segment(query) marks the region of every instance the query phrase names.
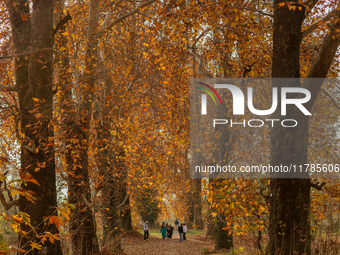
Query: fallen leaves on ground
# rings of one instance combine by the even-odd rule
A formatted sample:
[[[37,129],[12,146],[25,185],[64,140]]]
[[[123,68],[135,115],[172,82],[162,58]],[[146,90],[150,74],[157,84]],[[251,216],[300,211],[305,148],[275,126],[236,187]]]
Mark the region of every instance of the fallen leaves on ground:
[[[158,255],[160,254],[165,255],[169,254],[174,255],[179,254],[177,255],[187,254],[185,255],[198,254],[202,254],[206,251],[212,252],[214,249],[214,240],[207,238],[203,235],[199,235],[188,237],[184,242],[179,242],[179,236],[175,235],[172,239],[166,239],[164,240],[160,237],[150,237],[149,240],[144,240],[142,235],[138,236],[134,235],[126,235],[122,237],[122,247],[126,255],[136,255],[134,254],[143,255]]]

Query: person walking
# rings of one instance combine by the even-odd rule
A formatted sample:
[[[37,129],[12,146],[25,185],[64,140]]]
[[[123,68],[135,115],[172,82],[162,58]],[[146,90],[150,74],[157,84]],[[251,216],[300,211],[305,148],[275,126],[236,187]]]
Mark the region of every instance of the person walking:
[[[144,234],[144,240],[149,240],[149,236],[148,225],[149,222],[147,220],[143,226]]]
[[[186,240],[186,236],[187,228],[184,222],[183,227],[183,240]]]
[[[166,225],[162,225],[161,230],[160,228],[160,233],[162,233],[162,237],[164,241],[167,236],[167,230],[165,226]]]
[[[182,223],[178,228],[179,235],[180,237],[179,242],[182,242],[183,241],[182,237],[183,233],[183,228]]]
[[[175,221],[175,230],[178,230],[178,226],[179,224],[177,218]]]
[[[170,223],[170,232],[169,230],[170,234],[170,240],[172,237],[174,228]]]

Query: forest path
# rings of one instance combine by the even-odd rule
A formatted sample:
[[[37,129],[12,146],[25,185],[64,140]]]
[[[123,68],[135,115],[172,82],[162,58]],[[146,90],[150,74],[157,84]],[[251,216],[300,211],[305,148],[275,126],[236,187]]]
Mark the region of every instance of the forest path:
[[[214,241],[209,238],[207,238],[203,235],[198,235],[187,237],[187,241],[179,242],[179,236],[177,231],[175,231],[173,238],[164,240],[161,238],[161,234],[159,234],[159,237],[151,236],[150,235],[149,240],[144,240],[142,235],[125,235],[122,239],[122,247],[125,255],[160,255],[158,254],[167,255],[182,255],[184,254],[189,255],[204,254],[205,250],[210,252],[214,250]]]

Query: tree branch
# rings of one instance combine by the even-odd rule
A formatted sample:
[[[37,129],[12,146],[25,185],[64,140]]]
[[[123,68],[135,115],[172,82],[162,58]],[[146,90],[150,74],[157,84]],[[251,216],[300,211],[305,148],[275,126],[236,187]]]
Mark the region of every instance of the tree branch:
[[[311,68],[306,78],[322,78],[320,79],[308,79],[303,86],[311,92],[311,99],[305,105],[307,109],[311,110],[320,89],[331,65],[334,57],[340,44],[340,37],[336,30],[340,29],[340,22],[336,21],[335,23],[330,26],[330,31],[325,37],[322,44],[318,55],[313,63]],[[340,17],[340,11],[337,11],[337,17]]]
[[[40,51],[52,51],[54,53],[59,54],[59,55],[64,57],[68,59],[72,59],[70,57],[58,51],[51,48],[40,48],[42,49],[31,50],[33,51],[28,51],[12,55],[2,56],[0,56],[0,60],[3,59],[18,57],[19,56],[32,54]]]
[[[329,20],[337,11],[338,10],[334,10],[332,11],[326,16],[320,20],[319,20],[303,31],[302,36],[303,38],[310,34],[312,32],[319,26],[321,22],[325,22]]]
[[[0,92],[5,92],[9,91],[16,92],[16,89],[13,85],[13,87],[0,87]]]
[[[129,196],[129,194],[126,194],[126,195],[122,203],[117,206],[116,209],[118,209],[124,205]]]
[[[207,32],[212,31],[212,29],[208,29],[204,31],[196,38],[196,39],[193,44],[192,48],[196,48],[196,45],[198,42]]]
[[[268,16],[273,18],[275,16],[272,14],[266,13],[260,10],[252,8],[247,7],[229,6],[225,5],[225,8],[233,9],[237,9],[246,10],[257,12],[265,16]]]
[[[0,190],[0,201],[1,203],[4,207],[6,211],[13,207],[14,206],[18,205],[19,201],[19,199],[17,199],[7,203],[5,198],[3,194],[3,190]],[[5,191],[7,191],[6,189]]]
[[[324,182],[323,181],[320,185],[319,182],[315,183],[317,184],[313,183],[310,183],[310,186],[318,190],[321,190],[323,187],[324,186],[327,184]]]
[[[268,205],[270,202],[270,196],[268,195],[264,195],[263,193],[263,189],[262,191],[261,189],[260,194],[265,200]]]
[[[203,70],[204,61],[202,57],[196,52],[194,48],[189,48],[186,44],[186,48],[188,52],[188,53],[198,60],[198,69],[197,71],[204,76],[210,78],[214,78],[211,74]]]
[[[328,97],[337,108],[340,109],[340,105],[337,104],[337,103],[329,92],[322,88],[320,88],[320,92],[321,90],[325,95],[329,96]]]
[[[68,11],[67,14],[60,22],[59,20],[59,23],[55,26],[57,27],[53,30],[52,35],[54,36],[68,21],[72,19],[72,18],[69,13]]]
[[[6,211],[13,207],[14,206],[18,204],[19,200],[20,199],[13,200],[13,198],[9,190],[6,186],[6,179],[2,181],[0,181],[0,201],[3,206],[4,207]],[[9,200],[8,204],[3,193],[5,191],[6,191],[8,195],[9,199]],[[8,172],[7,170],[2,176],[6,176]],[[3,188],[1,188],[1,185],[4,184]]]
[[[103,23],[102,26],[103,27],[105,28],[107,25],[111,16],[112,12],[112,10],[109,10],[107,13]]]
[[[120,22],[133,15],[139,11],[140,9],[145,7],[151,4],[157,0],[150,0],[142,4],[134,10],[118,18],[112,22],[104,28],[98,33],[98,38],[100,38],[109,30],[114,26]]]

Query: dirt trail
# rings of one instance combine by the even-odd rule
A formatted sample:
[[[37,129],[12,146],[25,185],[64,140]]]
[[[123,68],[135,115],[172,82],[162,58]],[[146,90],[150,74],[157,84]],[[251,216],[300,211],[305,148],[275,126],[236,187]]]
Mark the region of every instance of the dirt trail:
[[[167,255],[184,255],[182,254],[189,255],[203,254],[204,248],[209,249],[211,252],[214,248],[214,241],[210,239],[204,237],[204,235],[200,235],[187,237],[187,241],[179,242],[179,238],[177,233],[172,239],[168,239],[164,240],[159,237],[150,237],[148,241],[143,240],[143,235],[138,236],[136,235],[131,236],[127,235],[122,238],[122,247],[126,255],[160,255],[158,254]]]

